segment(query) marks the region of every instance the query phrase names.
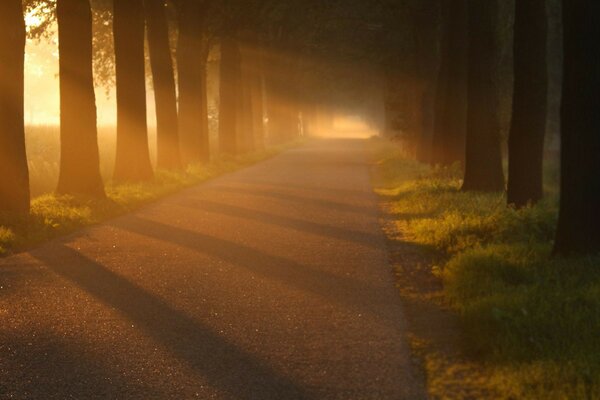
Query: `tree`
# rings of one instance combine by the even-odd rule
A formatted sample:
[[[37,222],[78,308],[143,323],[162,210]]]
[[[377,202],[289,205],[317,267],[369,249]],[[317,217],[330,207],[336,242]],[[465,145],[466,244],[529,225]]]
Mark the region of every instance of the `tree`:
[[[29,209],[29,177],[25,146],[24,117],[24,63],[25,37],[26,33],[21,0],[5,0],[0,2],[0,170],[2,174],[0,181],[0,212],[28,213]]]
[[[543,163],[544,139],[546,128],[548,79],[547,62],[547,29],[546,0],[515,1],[514,69],[515,73],[512,119],[509,137],[509,173],[507,197],[508,203],[520,207],[536,202],[543,197]]]
[[[79,194],[97,197],[105,196],[99,165],[99,156],[97,138],[95,93],[94,95],[92,64],[92,24],[89,0],[57,0],[57,13],[59,44],[60,108],[61,138],[61,154],[59,178],[57,192],[64,194]]]
[[[488,191],[504,191],[504,178],[503,173],[498,114],[496,104],[496,90],[494,82],[496,48],[495,31],[495,3],[478,0],[469,0],[468,13],[469,43],[468,72],[468,85],[467,94],[468,104],[464,182],[461,190]]]
[[[203,36],[204,15],[203,8],[208,6],[197,0],[186,0],[178,3],[178,17],[179,35],[177,47],[177,58],[179,97],[179,133],[182,156],[184,163],[207,162],[210,156],[208,130],[208,119],[206,93],[206,62],[208,55],[208,46]]]
[[[177,101],[173,64],[169,40],[169,34],[165,0],[145,0],[145,5],[147,20],[148,41],[155,97],[157,130],[157,167],[167,169],[177,169],[181,167],[178,126]]]
[[[114,5],[114,35],[117,113],[117,141],[114,177],[115,181],[138,181],[149,180],[154,176],[149,154],[147,128],[144,43],[145,27],[143,0],[115,0]]]
[[[237,154],[239,148],[238,137],[239,127],[241,123],[241,117],[240,113],[241,109],[240,99],[241,93],[239,84],[241,83],[241,56],[239,47],[237,41],[233,38],[228,36],[221,39],[220,83],[219,131],[219,141],[221,153],[228,154]]]
[[[434,164],[449,165],[459,161],[464,166],[465,156],[467,116],[468,31],[468,0],[441,0],[442,19],[442,31],[440,47],[440,63],[435,97],[434,114],[434,127],[431,162]]]
[[[561,113],[561,200],[555,246],[555,254],[566,255],[574,253],[591,254],[600,253],[600,116],[597,107],[600,102],[600,53],[595,38],[600,35],[600,3],[595,1],[563,0],[564,52],[563,95]]]
[[[254,128],[254,115],[255,111],[254,106],[257,105],[253,101],[253,85],[256,78],[256,72],[253,63],[251,51],[246,43],[240,45],[241,64],[240,66],[241,70],[240,77],[239,94],[241,102],[240,116],[239,121],[240,125],[238,133],[239,135],[239,148],[240,152],[253,152],[256,148],[256,142]]]

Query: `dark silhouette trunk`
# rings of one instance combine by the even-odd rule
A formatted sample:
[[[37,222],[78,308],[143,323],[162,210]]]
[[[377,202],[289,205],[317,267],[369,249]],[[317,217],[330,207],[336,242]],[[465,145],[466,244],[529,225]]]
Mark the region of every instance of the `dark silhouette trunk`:
[[[465,147],[467,119],[467,89],[468,57],[468,0],[443,0],[441,9],[442,29],[440,55],[440,64],[435,95],[433,138],[431,158],[431,164],[449,165],[458,162],[464,165],[465,159]]]
[[[165,0],[145,0],[147,20],[148,41],[153,81],[156,112],[157,136],[157,167],[164,169],[181,169],[181,162],[179,142],[177,106],[177,100],[172,57],[169,39],[169,33],[165,5]]]
[[[204,16],[201,1],[185,1],[180,3],[179,13],[179,35],[177,49],[178,82],[179,90],[179,125],[180,147],[184,164],[203,162],[208,162],[210,157],[206,92],[206,61],[209,50],[204,42],[202,28]]]
[[[465,163],[465,170],[463,190],[484,191],[488,192],[504,190],[504,181],[502,165],[496,90],[494,79],[495,72],[494,63],[497,52],[497,46],[495,38],[495,3],[478,0],[469,0],[469,39],[468,88],[467,92],[468,102]]]
[[[509,138],[509,172],[507,197],[508,203],[520,207],[539,201],[543,195],[543,164],[544,138],[546,129],[548,80],[546,44],[547,32],[546,0],[531,0],[515,2],[514,68],[515,74],[512,119]]]
[[[555,252],[560,255],[577,254],[600,254],[600,116],[597,109],[600,102],[600,53],[596,38],[600,36],[600,24],[598,18],[600,14],[600,2],[563,0],[564,48],[564,71],[561,119],[561,200],[555,247]]]
[[[92,68],[92,19],[89,0],[57,0],[57,13],[59,44],[59,52],[61,148],[60,171],[57,192],[63,194],[78,194],[96,197],[105,197],[99,165],[99,155],[97,139],[96,110]]]
[[[117,114],[117,138],[114,180],[134,182],[148,180],[153,177],[153,173],[149,153],[148,142],[146,106],[145,69],[144,41],[145,27],[143,0],[115,0],[114,5],[114,36],[115,58]]]
[[[0,178],[0,212],[21,213],[28,213],[30,200],[28,167],[25,146],[24,117],[24,73],[25,27],[22,4],[22,0],[2,0],[0,4],[0,170],[2,174]]]
[[[252,119],[253,129],[255,144],[257,149],[265,149],[264,114],[264,105],[263,86],[262,66],[260,49],[255,48],[250,52],[251,68],[253,72],[250,85],[252,109],[253,110]]]
[[[240,152],[254,152],[256,148],[254,126],[254,111],[252,97],[252,82],[254,78],[254,73],[249,50],[245,45],[240,46],[241,54],[241,74],[240,79],[241,101],[241,110],[240,141]]]
[[[223,38],[221,42],[220,83],[219,129],[219,141],[221,153],[228,154],[235,154],[239,151],[238,134],[241,123],[241,117],[240,113],[241,105],[241,91],[239,86],[241,79],[241,56],[239,47],[236,41],[231,38]]]
[[[440,13],[438,1],[419,2],[415,10],[416,13],[414,27],[416,43],[416,62],[417,70],[414,72],[421,82],[415,104],[418,109],[416,116],[420,119],[416,122],[418,137],[416,151],[416,157],[418,161],[427,163],[431,161],[432,151],[434,120],[435,92],[439,61],[437,57],[438,28]]]
[[[290,66],[290,61],[283,56],[271,55],[267,61],[268,65],[268,71],[266,77],[266,89],[269,141],[276,144],[285,143],[296,138],[299,134],[298,125],[298,108],[293,97],[292,81],[293,72]]]

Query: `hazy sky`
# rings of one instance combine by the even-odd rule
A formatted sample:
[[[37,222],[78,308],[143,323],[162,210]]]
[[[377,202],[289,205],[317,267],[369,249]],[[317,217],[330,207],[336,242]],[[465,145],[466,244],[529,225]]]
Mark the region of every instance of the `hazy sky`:
[[[58,37],[54,35],[50,38],[39,41],[35,40],[28,40],[26,47],[25,70],[25,124],[41,124],[46,125],[59,123],[59,91],[58,68]],[[114,90],[108,96],[104,87],[96,88],[96,98],[98,113],[98,125],[114,125],[116,121],[116,107],[114,97]],[[153,93],[148,89],[148,113],[150,125],[155,125],[153,106]]]

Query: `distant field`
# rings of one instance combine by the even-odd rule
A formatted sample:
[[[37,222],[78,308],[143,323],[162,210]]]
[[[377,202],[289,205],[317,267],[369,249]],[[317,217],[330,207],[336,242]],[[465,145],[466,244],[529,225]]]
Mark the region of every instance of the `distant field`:
[[[26,141],[30,178],[30,183],[32,198],[44,194],[51,193],[55,190],[58,180],[60,156],[60,135],[58,126],[31,125],[26,127]],[[102,175],[106,183],[110,182],[114,166],[116,139],[116,126],[105,126],[98,129],[98,140],[100,155],[100,166]],[[154,128],[149,128],[149,146],[151,158],[154,165],[156,158],[156,133]],[[216,150],[215,127],[211,126],[212,136],[211,142],[213,154]]]

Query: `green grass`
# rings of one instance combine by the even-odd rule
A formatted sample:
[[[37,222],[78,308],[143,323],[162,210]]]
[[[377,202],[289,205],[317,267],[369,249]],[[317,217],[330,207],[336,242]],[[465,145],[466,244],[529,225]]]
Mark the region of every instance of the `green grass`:
[[[431,271],[443,280],[446,301],[460,317],[466,338],[466,348],[490,369],[490,380],[506,398],[524,399],[600,399],[600,256],[560,259],[550,256],[557,215],[557,167],[551,159],[548,163],[546,179],[547,198],[539,204],[519,210],[507,208],[504,194],[460,193],[460,172],[457,168],[433,169],[408,160],[397,147],[388,142],[374,141],[373,150],[377,161],[374,171],[376,189],[386,200],[402,240],[425,246],[442,255],[442,265],[431,266]]]
[[[109,182],[106,186],[107,198],[102,200],[69,196],[59,196],[52,193],[55,187],[58,176],[58,133],[55,128],[39,127],[28,131],[27,143],[31,185],[34,196],[31,203],[31,213],[27,216],[0,215],[0,254],[6,254],[30,247],[44,241],[137,209],[141,206],[164,196],[215,177],[264,160],[293,145],[275,147],[243,156],[218,158],[205,165],[192,165],[185,171],[156,171],[155,178],[150,182],[116,185]],[[101,160],[101,167],[105,181],[109,181],[114,155],[113,147],[114,141],[110,131],[101,131],[99,141]]]

